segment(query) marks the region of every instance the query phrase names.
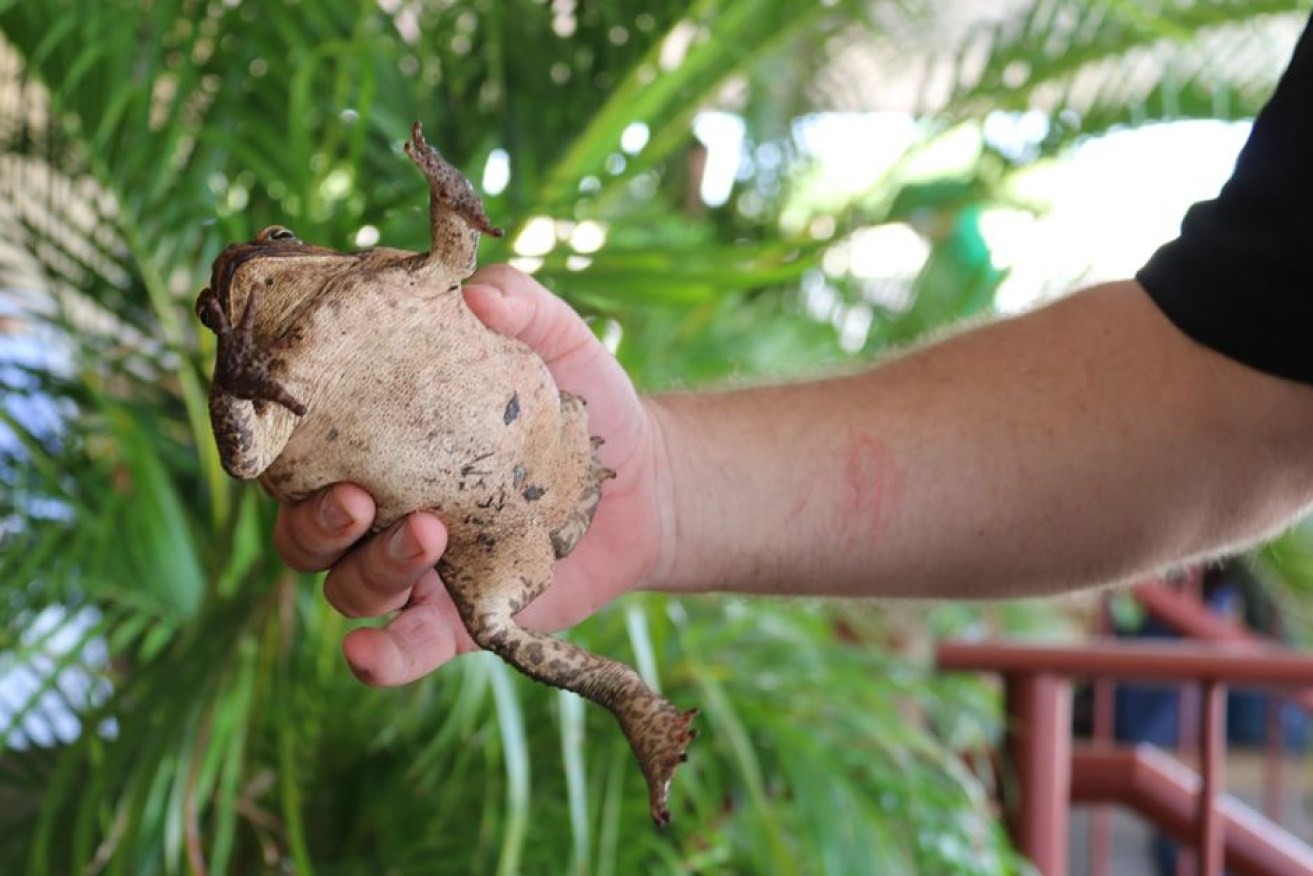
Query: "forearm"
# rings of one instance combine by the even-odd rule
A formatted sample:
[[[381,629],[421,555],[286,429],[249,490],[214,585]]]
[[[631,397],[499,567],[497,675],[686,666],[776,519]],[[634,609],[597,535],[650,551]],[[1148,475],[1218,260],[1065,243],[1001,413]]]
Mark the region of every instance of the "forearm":
[[[1128,282],[1097,288],[1032,314],[961,335],[863,374],[811,384],[722,393],[664,396],[652,402],[664,440],[670,545],[650,585],[661,589],[986,598],[1061,590],[1111,581],[1257,537],[1288,520],[1313,499],[1313,389],[1258,374],[1194,345],[1166,321],[1138,287]]]

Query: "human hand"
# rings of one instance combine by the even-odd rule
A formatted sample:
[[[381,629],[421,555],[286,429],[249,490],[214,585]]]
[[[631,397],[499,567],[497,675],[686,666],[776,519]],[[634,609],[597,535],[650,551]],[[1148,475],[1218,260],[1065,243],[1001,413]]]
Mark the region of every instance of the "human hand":
[[[649,403],[641,400],[625,372],[572,309],[530,277],[510,267],[499,265],[483,269],[465,286],[464,297],[473,312],[491,329],[522,340],[544,360],[559,387],[588,401],[590,432],[606,440],[600,451],[602,462],[618,474],[607,482],[592,525],[575,550],[556,565],[553,585],[519,615],[518,621],[534,629],[553,630],[574,624],[654,573],[670,553],[658,481],[661,453],[660,427]],[[361,627],[346,635],[343,652],[354,673],[364,682],[379,686],[402,685],[429,673],[459,653],[476,649],[433,567],[446,547],[446,530],[434,514],[414,513],[381,533],[366,537],[374,517],[374,501],[361,487],[338,483],[299,503],[280,509],[273,538],[285,563],[301,571],[329,570],[324,587],[326,598],[344,616],[355,618],[395,614],[383,628]]]

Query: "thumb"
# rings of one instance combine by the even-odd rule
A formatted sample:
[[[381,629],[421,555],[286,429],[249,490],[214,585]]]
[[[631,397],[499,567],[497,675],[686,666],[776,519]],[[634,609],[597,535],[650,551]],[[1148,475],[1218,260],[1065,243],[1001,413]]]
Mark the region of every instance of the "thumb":
[[[476,317],[493,331],[511,337],[518,337],[533,319],[535,307],[526,299],[509,297],[497,286],[485,283],[477,275],[462,288],[464,300]]]
[[[477,317],[493,330],[524,342],[560,377],[563,373],[572,376],[592,366],[605,351],[587,324],[569,305],[526,274],[505,265],[492,265],[477,272],[464,288],[465,301]]]

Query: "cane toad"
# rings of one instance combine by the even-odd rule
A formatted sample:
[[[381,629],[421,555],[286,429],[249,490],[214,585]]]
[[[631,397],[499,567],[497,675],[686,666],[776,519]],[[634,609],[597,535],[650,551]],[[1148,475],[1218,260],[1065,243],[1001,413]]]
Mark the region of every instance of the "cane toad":
[[[610,710],[618,719],[647,779],[652,816],[662,826],[670,820],[666,801],[669,782],[695,732],[688,727],[696,710],[682,712],[650,689],[632,668],[519,626],[513,616],[549,586],[554,561],[570,553],[588,527],[611,472],[599,463],[583,400],[558,389],[543,362],[523,343],[488,330],[465,305],[459,284],[474,271],[479,234],[497,235],[469,181],[426,143],[417,122],[405,151],[428,180],[431,250],[424,254],[382,247],[347,253],[303,242],[281,225],[263,229],[251,242],[229,245],[213,263],[211,281],[195,302],[199,320],[219,337],[209,408],[222,465],[234,478],[257,479],[280,502],[294,502],[335,481],[364,486],[377,501],[377,529],[419,508],[434,511],[446,524],[450,540],[437,569],[473,639],[536,680],[575,692]]]

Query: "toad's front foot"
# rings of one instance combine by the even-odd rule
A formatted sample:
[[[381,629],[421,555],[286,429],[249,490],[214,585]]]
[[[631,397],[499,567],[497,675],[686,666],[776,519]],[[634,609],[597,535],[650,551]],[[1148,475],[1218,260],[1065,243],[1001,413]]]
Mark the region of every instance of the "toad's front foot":
[[[260,349],[255,343],[253,329],[257,295],[252,289],[241,322],[235,327],[229,322],[213,292],[206,288],[197,303],[197,312],[202,322],[218,336],[218,347],[214,378],[215,385],[238,398],[253,400],[258,405],[264,401],[275,402],[300,417],[306,413],[306,406],[294,397],[277,381],[269,375],[274,359],[267,350]]]
[[[496,237],[503,237],[504,230],[493,226],[484,211],[483,206],[468,179],[442,157],[424,138],[420,122],[413,123],[411,139],[403,145],[407,155],[425,175],[430,185],[431,195],[435,202],[447,205],[459,215],[476,231]]]

